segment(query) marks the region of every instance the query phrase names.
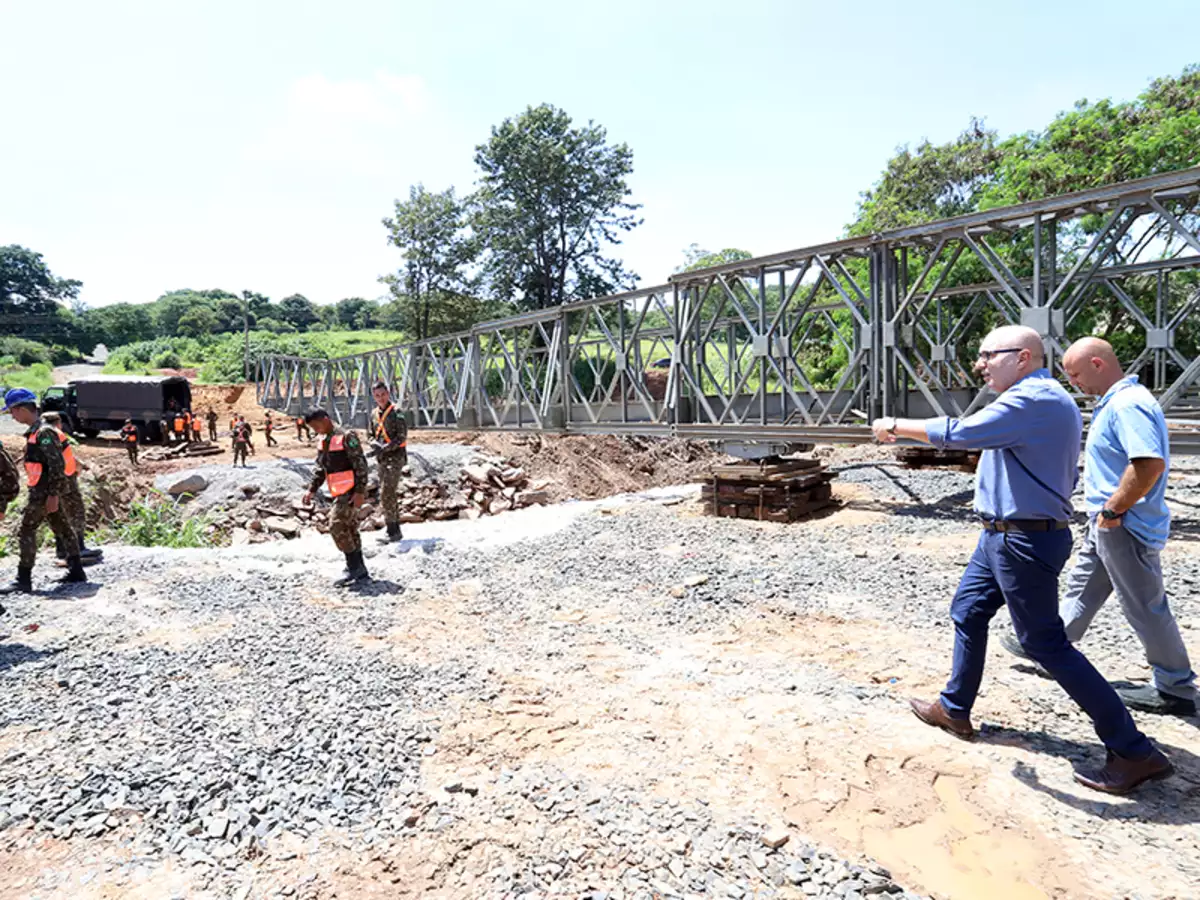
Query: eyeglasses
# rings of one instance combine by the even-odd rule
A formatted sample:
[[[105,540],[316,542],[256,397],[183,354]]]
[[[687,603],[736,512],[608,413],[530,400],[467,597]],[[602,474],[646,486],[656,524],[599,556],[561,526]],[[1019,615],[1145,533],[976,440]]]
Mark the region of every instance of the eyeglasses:
[[[1022,348],[1003,348],[1005,349],[987,350],[980,350],[978,354],[978,358],[985,363],[989,362],[998,355],[1011,352],[1021,352]]]

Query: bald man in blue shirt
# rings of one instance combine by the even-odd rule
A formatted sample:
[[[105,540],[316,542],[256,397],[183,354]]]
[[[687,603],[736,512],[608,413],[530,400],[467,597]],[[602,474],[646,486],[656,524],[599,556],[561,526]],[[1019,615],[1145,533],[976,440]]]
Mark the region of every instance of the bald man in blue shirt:
[[[1075,771],[1076,780],[1087,787],[1111,793],[1128,793],[1147,780],[1168,777],[1174,770],[1169,760],[1139,731],[1113,688],[1068,640],[1058,612],[1058,578],[1071,552],[1071,497],[1077,478],[1083,420],[1073,399],[1044,367],[1044,347],[1036,331],[1022,326],[1006,326],[990,332],[982,342],[975,368],[998,397],[984,409],[963,419],[944,417],[922,420],[883,418],[871,423],[875,436],[884,443],[909,438],[941,448],[981,449],[973,508],[981,519],[982,533],[950,607],[956,634],[951,678],[936,701],[910,700],[913,711],[921,720],[966,740],[975,735],[969,716],[982,681],[990,619],[1007,604],[1020,645],[1053,676],[1090,718],[1108,753],[1102,769]]]

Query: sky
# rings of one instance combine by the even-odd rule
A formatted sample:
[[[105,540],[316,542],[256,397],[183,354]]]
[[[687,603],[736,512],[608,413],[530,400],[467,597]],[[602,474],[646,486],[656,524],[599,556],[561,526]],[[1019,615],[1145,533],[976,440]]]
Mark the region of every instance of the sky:
[[[1173,75],[1200,58],[1193,28],[1155,29],[1152,48],[1128,40],[1130,27],[1145,27],[1123,2],[935,3],[605,0],[601,2],[407,2],[380,0],[207,0],[201,3],[0,0],[3,136],[0,140],[0,245],[16,243],[41,252],[56,275],[82,280],[84,303],[147,302],[175,288],[256,290],[277,300],[296,291],[320,303],[384,293],[377,278],[401,265],[380,221],[414,184],[469,193],[475,184],[474,150],[501,121],[539,103],[555,104],[581,123],[594,120],[633,151],[632,197],[645,221],[616,250],[645,286],[660,283],[683,263],[685,247],[744,249],[760,256],[837,238],[897,146],[952,139],[977,115],[1003,134],[1039,129],[1081,98],[1132,99],[1156,77]],[[1195,0],[1165,0],[1154,7],[1159,22],[1192,20]]]

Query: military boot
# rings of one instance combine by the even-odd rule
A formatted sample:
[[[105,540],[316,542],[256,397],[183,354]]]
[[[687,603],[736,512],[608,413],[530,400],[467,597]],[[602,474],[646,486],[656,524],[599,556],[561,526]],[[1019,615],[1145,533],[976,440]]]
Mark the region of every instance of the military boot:
[[[67,559],[67,573],[61,577],[58,581],[65,584],[74,583],[83,583],[88,581],[79,556],[75,555]]]
[[[0,594],[25,593],[32,593],[33,589],[31,580],[32,568],[19,567],[15,579],[7,585],[0,587]]]
[[[400,541],[402,539],[400,522],[386,524],[386,532],[378,537],[379,544],[386,544]]]
[[[343,576],[334,583],[337,587],[343,587],[370,580],[369,574],[365,566],[361,549],[346,553],[347,568]]]
[[[80,557],[90,560],[99,560],[103,555],[103,550],[98,548],[90,548],[86,546],[84,537],[81,535],[78,540]]]

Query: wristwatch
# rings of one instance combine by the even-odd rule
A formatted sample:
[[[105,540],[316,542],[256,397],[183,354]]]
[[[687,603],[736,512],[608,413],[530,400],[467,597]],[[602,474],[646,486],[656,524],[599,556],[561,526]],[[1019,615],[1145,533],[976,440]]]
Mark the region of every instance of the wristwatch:
[[[1122,514],[1106,507],[1101,509],[1100,513],[1101,517],[1107,521],[1113,521],[1122,518]]]
[[[891,426],[887,429],[887,433],[895,436],[898,425],[898,421],[897,418],[893,416],[891,419]]]

